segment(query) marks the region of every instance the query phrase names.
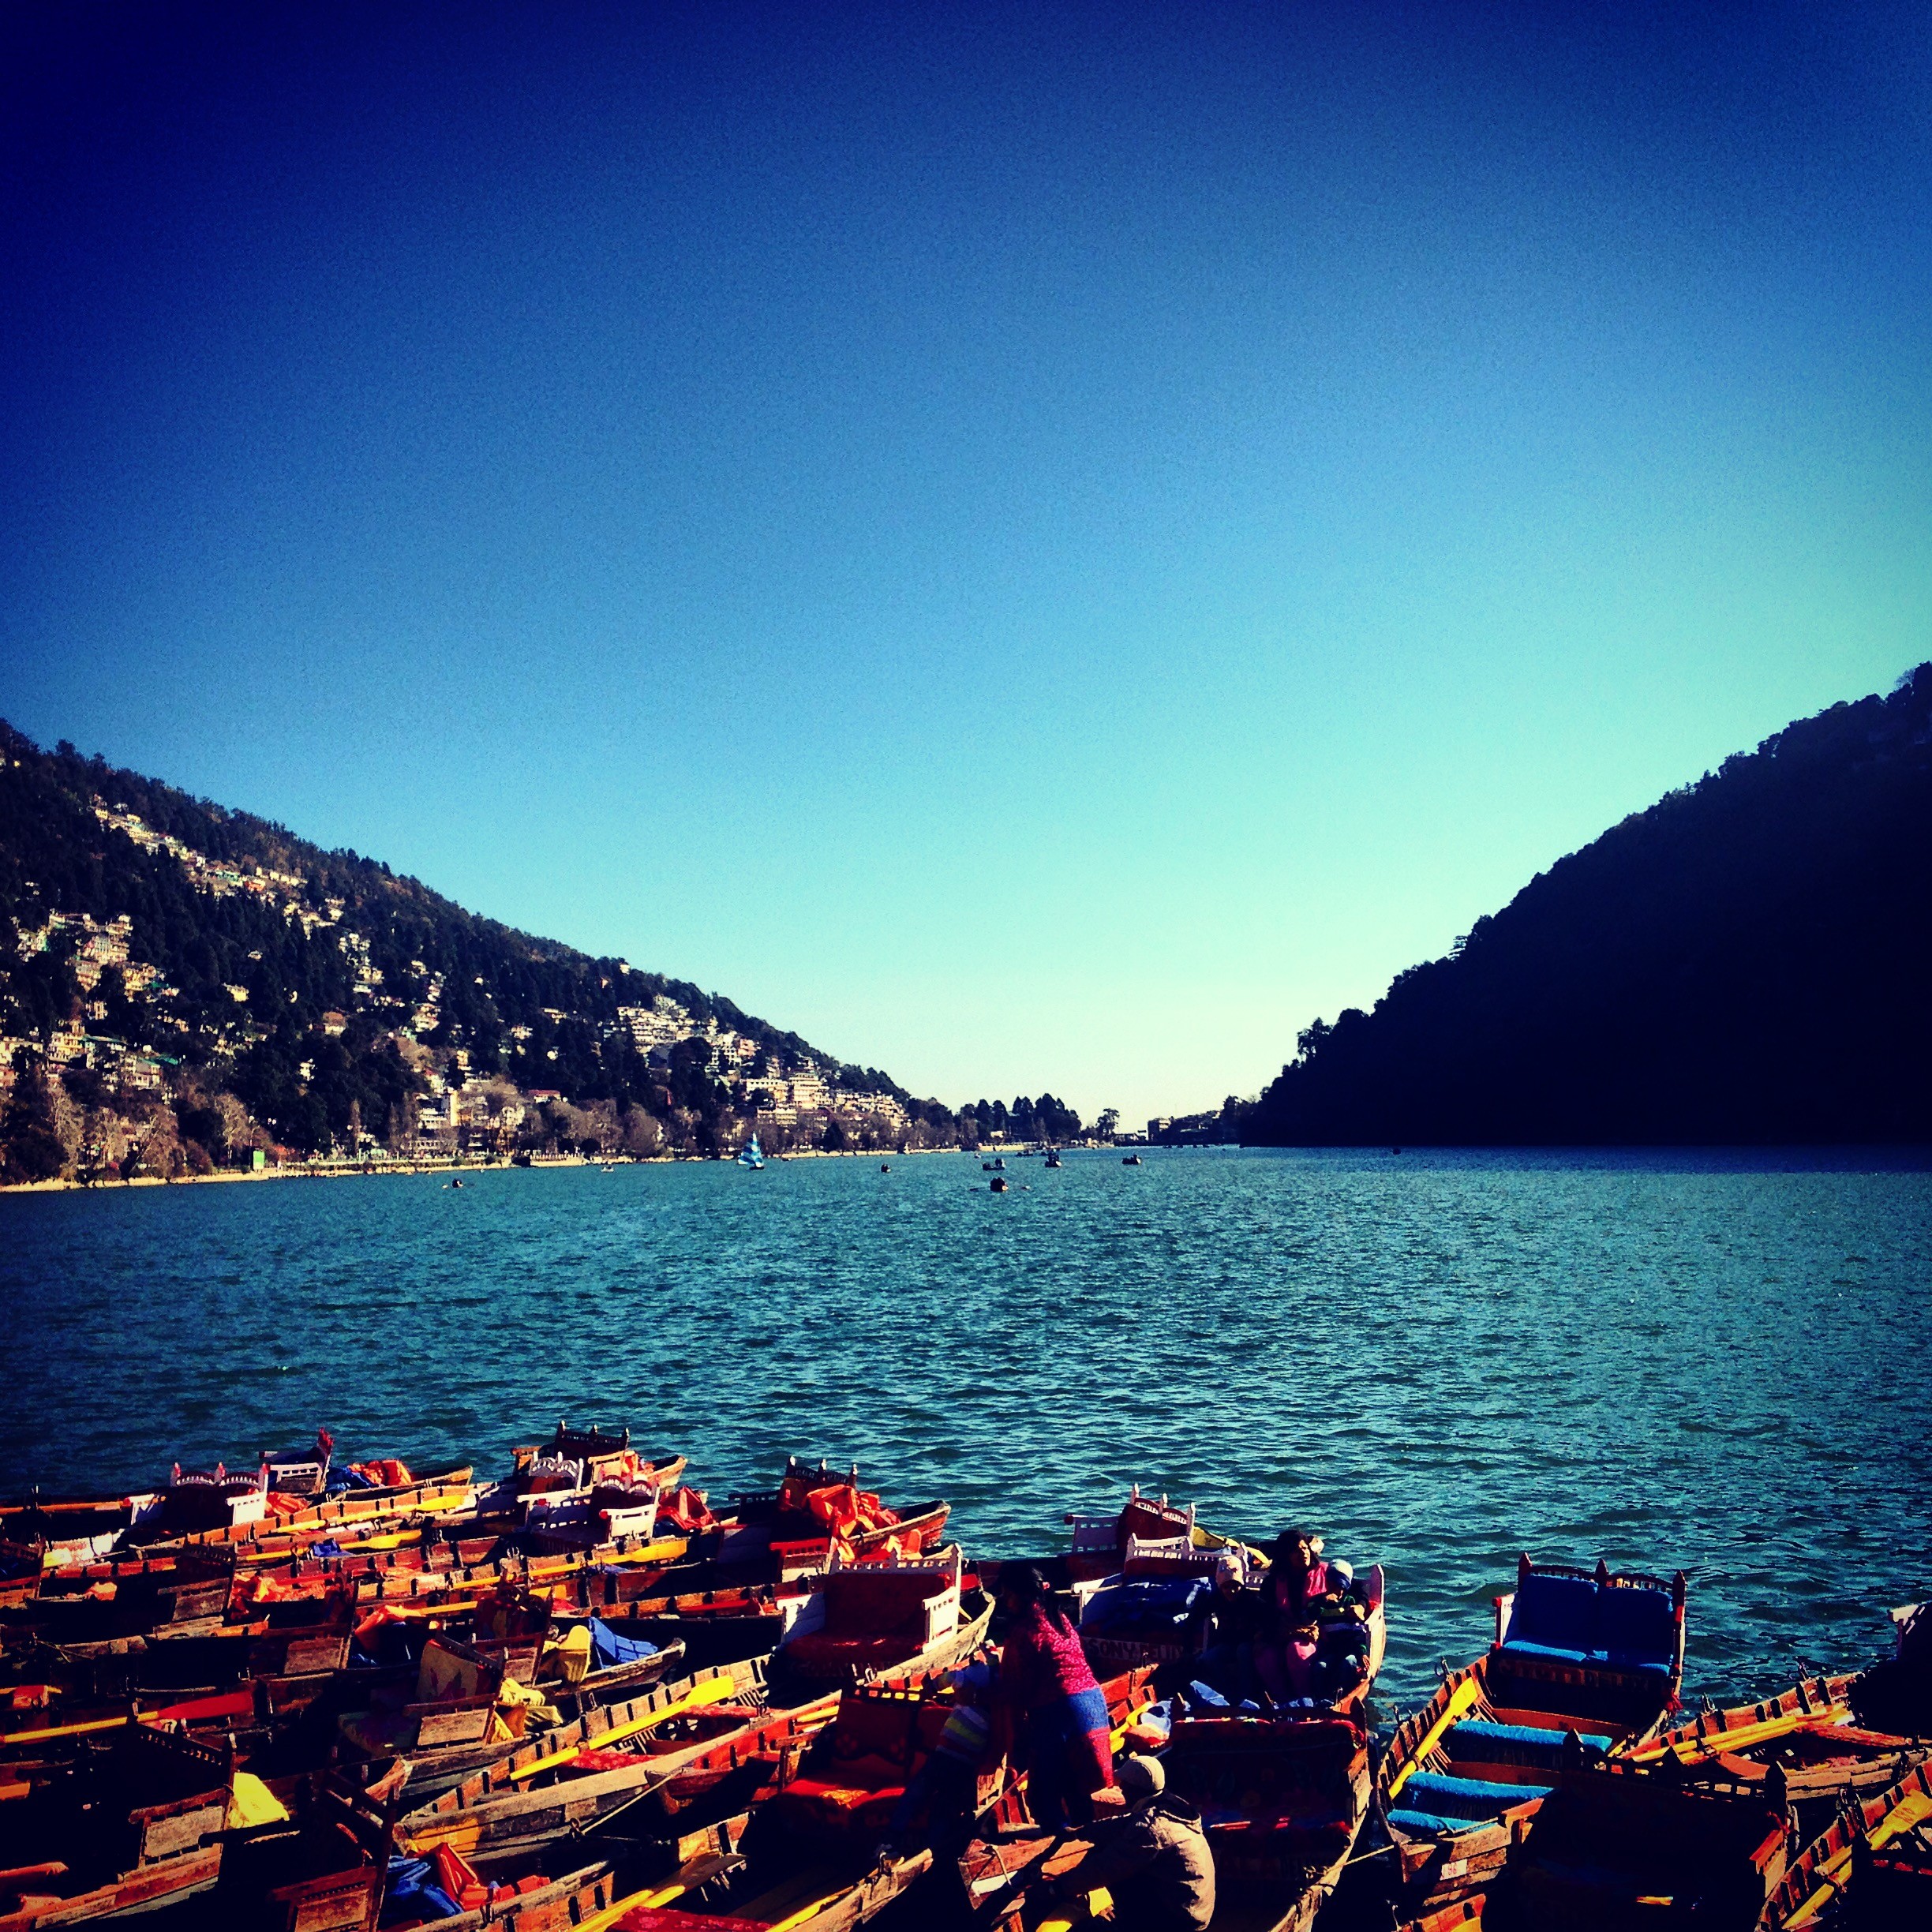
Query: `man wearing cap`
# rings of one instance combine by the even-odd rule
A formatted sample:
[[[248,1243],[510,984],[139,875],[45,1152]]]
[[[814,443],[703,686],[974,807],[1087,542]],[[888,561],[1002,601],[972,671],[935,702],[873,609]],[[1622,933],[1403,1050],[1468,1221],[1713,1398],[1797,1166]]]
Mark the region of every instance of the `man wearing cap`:
[[[1115,1766],[1116,1790],[1095,1795],[1095,1821],[1088,1833],[1093,1848],[1073,1870],[1055,1880],[1049,1890],[1055,1898],[1069,1898],[1104,1886],[1113,1896],[1115,1925],[1134,1932],[1204,1932],[1215,1915],[1215,1886],[1212,1858],[1198,1810],[1183,1799],[1166,1794],[1164,1768],[1153,1758],[1128,1755]]]

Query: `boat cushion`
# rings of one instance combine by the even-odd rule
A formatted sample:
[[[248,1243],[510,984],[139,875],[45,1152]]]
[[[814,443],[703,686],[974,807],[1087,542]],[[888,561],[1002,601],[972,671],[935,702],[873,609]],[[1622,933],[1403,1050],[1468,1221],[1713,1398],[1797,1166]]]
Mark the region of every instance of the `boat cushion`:
[[[1473,1818],[1492,1816],[1511,1807],[1547,1796],[1552,1787],[1521,1784],[1417,1772],[1407,1780],[1403,1788],[1404,1795],[1428,1803],[1437,1813]]]
[[[1391,1810],[1387,1814],[1389,1823],[1398,1830],[1418,1835],[1451,1836],[1493,1823],[1493,1818],[1452,1818],[1404,1807]]]
[[[772,1799],[778,1816],[796,1829],[838,1833],[884,1830],[906,1788],[901,1782],[885,1782],[877,1785],[854,1784],[799,1777],[788,1782]],[[892,1768],[882,1767],[888,1778],[896,1779],[904,1775]]]
[[[1582,1665],[1599,1661],[1592,1652],[1584,1649],[1556,1646],[1511,1637],[1502,1646],[1504,1653],[1536,1658],[1544,1658]]]
[[[657,1653],[658,1646],[643,1639],[626,1636],[616,1631],[602,1620],[593,1617],[589,1621],[593,1667],[601,1670],[641,1661]]]
[[[1174,1634],[1209,1605],[1214,1595],[1211,1581],[1204,1575],[1133,1581],[1106,1586],[1095,1593],[1080,1621],[1083,1632],[1103,1635],[1119,1633]]]
[[[1593,1649],[1605,1656],[1613,1668],[1669,1670],[1675,1661],[1676,1628],[1674,1608],[1671,1597],[1662,1591],[1640,1586],[1616,1586],[1599,1592]]]
[[[1533,1759],[1560,1757],[1567,1733],[1557,1729],[1470,1719],[1459,1723],[1450,1732],[1445,1743],[1451,1759],[1469,1758],[1505,1762],[1515,1762],[1507,1754],[1526,1751]],[[1582,1743],[1587,1748],[1607,1752],[1613,1740],[1608,1734],[1579,1733]]]
[[[1552,1646],[1557,1653],[1586,1652],[1596,1646],[1597,1584],[1591,1579],[1531,1571],[1520,1578],[1505,1636],[1507,1642]]]

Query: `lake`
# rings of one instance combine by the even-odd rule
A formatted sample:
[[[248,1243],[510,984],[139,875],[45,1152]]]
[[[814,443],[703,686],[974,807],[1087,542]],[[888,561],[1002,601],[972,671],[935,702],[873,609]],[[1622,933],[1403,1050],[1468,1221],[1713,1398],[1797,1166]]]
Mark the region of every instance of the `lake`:
[[[977,1156],[794,1161],[751,1174],[719,1163],[492,1172],[453,1190],[432,1175],[0,1197],[0,1335],[17,1388],[0,1417],[0,1493],[152,1488],[174,1462],[235,1464],[332,1428],[342,1455],[470,1456],[489,1472],[562,1417],[632,1429],[640,1447],[682,1450],[714,1496],[774,1483],[788,1451],[828,1455],[900,1503],[946,1496],[969,1554],[1063,1548],[1067,1511],[1116,1507],[1129,1481],[1196,1503],[1209,1526],[1264,1537],[1292,1522],[1318,1527],[1333,1554],[1387,1565],[1390,1595],[1387,1700],[1409,1703],[1488,1641],[1491,1596],[1511,1585],[1517,1553],[1690,1574],[1688,1694],[1765,1690],[1812,1668],[1859,1665],[1889,1644],[1883,1608],[1932,1593],[1932,1173],[1889,1154],[1155,1151],[1136,1169],[1101,1153],[1009,1161],[1009,1193],[989,1194]]]

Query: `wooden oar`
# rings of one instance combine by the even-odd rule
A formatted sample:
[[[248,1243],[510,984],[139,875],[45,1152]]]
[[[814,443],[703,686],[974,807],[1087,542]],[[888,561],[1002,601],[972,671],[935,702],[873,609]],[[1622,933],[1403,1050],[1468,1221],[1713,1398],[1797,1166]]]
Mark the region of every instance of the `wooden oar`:
[[[603,1749],[614,1743],[653,1728],[676,1715],[728,1701],[740,1694],[736,1679],[725,1676],[699,1683],[668,1705],[605,1731],[593,1739],[537,1759],[509,1773],[511,1781],[521,1781],[575,1760],[587,1750]]]
[[[1855,1839],[1818,1865],[1814,1875],[1818,1882],[1784,1924],[1788,1932],[1800,1932],[1800,1929],[1815,1925],[1825,1908],[1841,1889],[1844,1874],[1852,1861],[1858,1840]],[[1911,1793],[1899,1803],[1866,1836],[1871,1849],[1876,1852],[1932,1816],[1932,1794],[1922,1791]]]
[[[620,1919],[635,1908],[657,1904],[661,1901],[657,1894],[647,1889],[615,1901],[609,1906],[581,1920],[574,1932],[607,1932],[607,1929],[616,1926]],[[664,1896],[668,1898],[679,1896],[675,1887]]]
[[[1627,1753],[1629,1761],[1639,1764],[1658,1762],[1668,1753],[1686,1765],[1699,1762],[1724,1752],[1750,1749],[1759,1744],[1805,1730],[1832,1724],[1849,1713],[1848,1705],[1832,1705],[1807,1712],[1796,1711],[1732,1728],[1657,1741]]]
[[[1396,1796],[1422,1759],[1438,1744],[1451,1728],[1479,1702],[1480,1690],[1475,1679],[1470,1677],[1457,1687],[1443,1710],[1419,1743],[1417,1747],[1391,1779],[1387,1795],[1391,1799]]]
[[[1112,1910],[1114,1904],[1112,1895],[1106,1887],[1096,1887],[1084,1896],[1083,1918],[1095,1919]],[[1036,1932],[1071,1932],[1076,1921],[1073,1915],[1053,1917],[1042,1921]]]

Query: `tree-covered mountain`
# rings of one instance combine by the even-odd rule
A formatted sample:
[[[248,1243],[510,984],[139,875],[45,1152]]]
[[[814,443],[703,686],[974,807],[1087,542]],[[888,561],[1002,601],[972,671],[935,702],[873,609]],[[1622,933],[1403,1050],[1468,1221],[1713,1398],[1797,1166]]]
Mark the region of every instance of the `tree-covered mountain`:
[[[523,934],[470,912],[371,858],[310,845],[282,827],[60,747],[49,753],[0,721],[0,1060],[9,1091],[0,1125],[0,1163],[12,1181],[103,1170],[197,1172],[260,1147],[307,1155],[419,1154],[525,1147],[714,1151],[757,1125],[780,1145],[945,1144],[979,1134],[977,1114],[915,1099],[878,1069],[845,1063],[696,986]]]
[[[1893,690],[1795,723],[1556,863],[1439,960],[1402,972],[1370,1013],[1352,1009],[1301,1034],[1297,1055],[1245,1116],[1243,1138],[1257,1144],[1917,1142],[1932,1139],[1932,665],[1923,665]]]

